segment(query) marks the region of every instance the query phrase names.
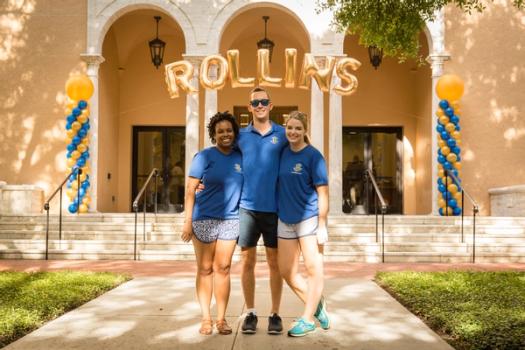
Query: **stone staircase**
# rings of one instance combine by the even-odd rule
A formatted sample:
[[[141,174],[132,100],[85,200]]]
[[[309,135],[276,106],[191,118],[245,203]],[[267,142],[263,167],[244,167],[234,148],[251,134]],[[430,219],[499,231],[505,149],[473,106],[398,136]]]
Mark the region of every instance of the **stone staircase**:
[[[464,241],[461,240],[461,219],[456,217],[412,216],[385,216],[384,261],[401,263],[410,262],[453,263],[472,262],[472,217],[465,217]],[[58,239],[58,215],[51,216],[50,221],[49,259],[57,260],[70,259],[134,259],[134,215],[125,213],[107,214],[63,215],[62,240]],[[382,262],[381,244],[376,242],[375,216],[330,216],[329,221],[329,242],[325,248],[325,261],[366,262]],[[477,217],[476,222],[476,262],[518,262],[525,263],[525,218],[487,217]],[[194,260],[193,246],[180,240],[183,218],[182,214],[147,214],[145,227],[141,214],[138,219],[137,235],[138,239],[137,248],[139,260]],[[23,216],[0,216],[0,259],[45,259],[45,215],[27,215]],[[264,247],[258,246],[259,259],[264,259]],[[234,260],[239,260],[240,249],[236,249]],[[381,227],[379,221],[379,236],[381,236]]]

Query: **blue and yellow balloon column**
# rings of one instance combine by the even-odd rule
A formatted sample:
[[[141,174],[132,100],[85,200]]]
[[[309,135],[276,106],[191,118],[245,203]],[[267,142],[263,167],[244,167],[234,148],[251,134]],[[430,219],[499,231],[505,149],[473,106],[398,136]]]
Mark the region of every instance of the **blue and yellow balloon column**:
[[[456,216],[461,215],[461,210],[462,192],[460,180],[461,172],[461,145],[460,110],[459,99],[463,96],[464,86],[463,81],[455,75],[446,74],[442,76],[438,81],[436,87],[436,92],[440,100],[438,109],[436,112],[437,119],[438,165],[438,178],[437,182],[438,190],[438,197],[439,215],[446,216],[452,215]],[[446,170],[450,171],[459,181],[456,182],[451,176],[447,176]]]
[[[72,76],[66,83],[66,93],[69,98],[66,110],[67,158],[67,166],[68,174],[73,172],[67,182],[67,189],[66,193],[70,200],[68,208],[70,213],[85,213],[89,211],[90,198],[89,191],[90,185],[89,148],[90,112],[88,100],[93,94],[94,87],[88,76]]]

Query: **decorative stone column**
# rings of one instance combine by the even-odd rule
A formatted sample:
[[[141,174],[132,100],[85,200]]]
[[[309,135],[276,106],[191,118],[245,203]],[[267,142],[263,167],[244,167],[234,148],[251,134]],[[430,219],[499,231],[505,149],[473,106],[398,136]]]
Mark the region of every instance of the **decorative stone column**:
[[[343,215],[342,206],[343,202],[342,187],[342,145],[342,97],[331,90],[329,104],[329,134],[328,147],[330,156],[329,159],[329,199],[330,215]],[[332,81],[332,87],[340,83],[340,79],[334,74]]]
[[[209,121],[214,114],[217,113],[218,99],[218,95],[217,90],[206,89],[205,91],[204,122],[204,148],[212,146],[211,140],[209,139],[206,127],[209,123]],[[209,71],[209,75],[210,79],[215,80],[217,79],[217,65],[211,65]]]
[[[98,77],[99,67],[105,60],[101,54],[81,54],[80,57],[87,65],[87,74],[92,81],[94,86],[94,91],[92,96],[88,102],[90,107],[90,141],[89,148],[91,168],[90,184],[90,193],[91,197],[90,212],[97,212],[97,192],[98,188],[97,184],[98,172],[98,136],[99,114],[99,86]]]
[[[432,187],[432,215],[438,215],[438,209],[437,200],[438,196],[437,183],[437,153],[438,149],[437,144],[437,120],[435,113],[439,107],[439,99],[434,91],[438,80],[443,74],[444,62],[450,59],[450,55],[446,54],[431,54],[426,60],[431,64],[432,72],[432,97],[431,132],[432,168],[431,167],[432,179],[431,185]]]
[[[185,141],[185,180],[187,178],[193,157],[199,150],[199,93],[188,93],[186,96],[186,118]],[[193,65],[194,69],[193,77],[191,83],[194,88],[198,90],[199,88],[199,82],[198,78],[200,65],[205,56],[183,55],[183,59],[188,61]]]
[[[312,145],[320,151],[324,156],[324,108],[323,93],[320,89],[317,83],[313,78],[309,77],[309,79],[312,79],[311,84],[311,100],[310,123],[310,132]],[[316,62],[320,67],[324,67],[325,61],[325,56],[315,56]]]

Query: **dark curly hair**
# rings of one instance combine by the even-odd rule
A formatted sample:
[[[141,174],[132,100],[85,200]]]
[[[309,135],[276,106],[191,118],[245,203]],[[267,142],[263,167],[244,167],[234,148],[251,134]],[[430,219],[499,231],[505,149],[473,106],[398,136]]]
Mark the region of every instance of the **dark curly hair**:
[[[235,138],[237,139],[239,132],[239,127],[237,123],[236,119],[232,114],[227,111],[224,112],[219,112],[214,115],[210,120],[208,126],[207,126],[210,139],[213,144],[217,143],[215,137],[216,129],[216,125],[220,122],[224,121],[228,121],[231,123],[234,133]]]

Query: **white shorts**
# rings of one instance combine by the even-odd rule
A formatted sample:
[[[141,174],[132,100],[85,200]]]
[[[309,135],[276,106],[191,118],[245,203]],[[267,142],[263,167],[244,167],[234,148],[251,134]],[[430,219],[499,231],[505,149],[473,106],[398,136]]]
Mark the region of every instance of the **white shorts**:
[[[297,239],[303,237],[309,236],[316,235],[318,230],[318,216],[314,216],[300,222],[296,224],[287,224],[278,219],[278,238],[283,239]]]

